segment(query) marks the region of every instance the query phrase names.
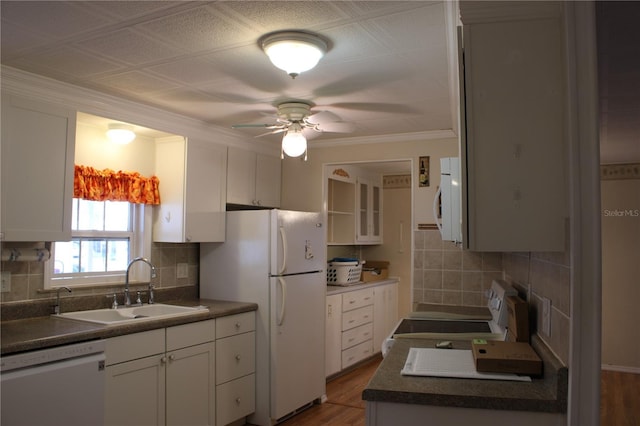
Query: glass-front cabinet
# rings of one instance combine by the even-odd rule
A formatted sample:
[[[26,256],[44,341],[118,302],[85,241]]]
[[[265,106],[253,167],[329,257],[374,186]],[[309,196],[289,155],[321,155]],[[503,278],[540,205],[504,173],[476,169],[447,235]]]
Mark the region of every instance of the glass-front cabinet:
[[[356,243],[382,243],[382,238],[381,224],[382,216],[381,204],[382,193],[380,184],[369,179],[362,178],[358,178],[357,183],[357,221],[357,226]]]

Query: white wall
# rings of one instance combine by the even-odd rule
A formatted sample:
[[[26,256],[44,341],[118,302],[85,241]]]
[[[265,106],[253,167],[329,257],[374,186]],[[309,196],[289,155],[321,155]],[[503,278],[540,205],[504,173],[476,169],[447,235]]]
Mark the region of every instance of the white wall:
[[[118,171],[138,172],[145,177],[153,176],[155,168],[155,143],[153,139],[138,135],[134,141],[126,145],[114,144],[107,139],[104,129],[85,123],[78,122],[76,134],[75,164],[93,167],[99,170],[107,168]]]
[[[627,180],[602,180],[601,185],[601,199],[602,217],[601,221],[602,243],[602,362],[603,367],[640,372],[640,329],[637,325],[637,304],[640,299],[640,229],[640,179],[631,179]]]
[[[458,156],[458,142],[456,138],[426,140],[335,146],[316,148],[310,148],[307,163],[299,158],[287,158],[283,160],[282,175],[282,207],[287,209],[317,211],[322,211],[322,164],[337,162],[354,162],[388,160],[402,160],[413,159],[414,167],[413,173],[415,178],[418,172],[417,167],[419,156],[430,156],[430,187],[416,188],[418,179],[414,178],[414,191],[413,228],[416,228],[418,223],[434,223],[432,211],[432,202],[439,184],[440,167],[439,162],[440,157]]]

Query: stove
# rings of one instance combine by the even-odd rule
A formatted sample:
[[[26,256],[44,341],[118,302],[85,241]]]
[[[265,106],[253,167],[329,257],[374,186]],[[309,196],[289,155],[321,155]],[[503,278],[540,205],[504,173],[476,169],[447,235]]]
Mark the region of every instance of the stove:
[[[494,280],[490,289],[486,292],[487,300],[488,315],[466,316],[454,311],[448,312],[441,310],[431,312],[427,311],[417,311],[412,313],[409,318],[401,319],[392,332],[383,343],[382,349],[383,357],[387,353],[396,338],[423,338],[461,340],[470,340],[476,338],[482,338],[490,340],[505,340],[508,317],[507,304],[504,299],[509,296],[517,296],[517,291],[503,280]]]

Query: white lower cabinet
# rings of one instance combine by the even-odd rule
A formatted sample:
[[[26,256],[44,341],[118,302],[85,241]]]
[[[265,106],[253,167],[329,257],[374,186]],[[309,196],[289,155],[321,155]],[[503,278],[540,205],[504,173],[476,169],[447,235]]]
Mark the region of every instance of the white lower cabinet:
[[[397,281],[390,280],[384,284],[369,285],[365,288],[350,289],[338,294],[332,294],[327,296],[325,352],[326,366],[325,373],[327,378],[381,351],[382,342],[397,323]]]
[[[216,370],[216,424],[220,426],[228,424],[247,416],[255,411],[255,312],[246,313],[220,318],[216,325],[217,343]]]
[[[152,425],[225,425],[241,419],[255,411],[255,312],[248,312],[219,318],[106,339],[106,368],[105,425],[131,426]]]

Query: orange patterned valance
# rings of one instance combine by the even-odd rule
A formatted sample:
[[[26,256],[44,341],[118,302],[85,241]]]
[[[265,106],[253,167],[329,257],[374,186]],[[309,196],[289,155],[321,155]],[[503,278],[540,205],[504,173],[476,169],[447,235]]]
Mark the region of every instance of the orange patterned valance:
[[[98,170],[92,167],[75,165],[74,184],[74,198],[78,198],[95,201],[127,201],[132,203],[157,205],[160,204],[159,184],[159,179],[155,176],[147,178],[142,176],[136,172],[126,172],[120,171],[116,172],[110,169]]]

